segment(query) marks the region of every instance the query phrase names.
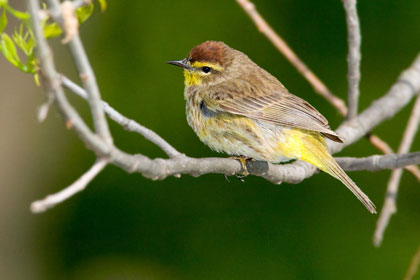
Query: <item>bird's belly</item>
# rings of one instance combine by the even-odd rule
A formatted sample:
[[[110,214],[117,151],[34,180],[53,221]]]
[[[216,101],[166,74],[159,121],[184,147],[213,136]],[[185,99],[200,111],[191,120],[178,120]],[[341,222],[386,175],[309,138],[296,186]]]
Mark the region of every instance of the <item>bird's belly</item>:
[[[198,136],[201,141],[217,152],[223,152],[233,156],[243,156],[259,160],[269,161],[275,163],[287,161],[291,159],[290,155],[286,156],[282,147],[282,143],[285,139],[284,133],[289,129],[274,124],[258,121],[245,117],[224,113],[219,113],[211,117],[203,115],[200,110],[187,110],[187,116],[188,122]]]

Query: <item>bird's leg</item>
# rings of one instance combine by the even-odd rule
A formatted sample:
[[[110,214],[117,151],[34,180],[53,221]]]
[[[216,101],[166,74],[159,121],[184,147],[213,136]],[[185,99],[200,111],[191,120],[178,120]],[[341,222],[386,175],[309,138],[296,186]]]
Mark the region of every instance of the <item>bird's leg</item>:
[[[235,159],[239,161],[241,165],[242,170],[242,174],[236,174],[236,176],[239,180],[244,181],[244,178],[248,176],[249,174],[249,172],[246,166],[246,161],[252,159],[247,157],[241,156],[233,156],[232,159]]]

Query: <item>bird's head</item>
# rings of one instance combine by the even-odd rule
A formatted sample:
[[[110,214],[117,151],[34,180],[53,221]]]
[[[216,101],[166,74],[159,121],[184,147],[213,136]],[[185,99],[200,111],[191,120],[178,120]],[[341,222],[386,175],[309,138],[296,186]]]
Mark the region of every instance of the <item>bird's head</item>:
[[[185,59],[176,61],[168,61],[169,64],[175,65],[184,68],[185,85],[188,86],[206,85],[220,82],[226,79],[230,76],[231,68],[236,56],[242,53],[232,49],[223,42],[207,41],[193,48]]]

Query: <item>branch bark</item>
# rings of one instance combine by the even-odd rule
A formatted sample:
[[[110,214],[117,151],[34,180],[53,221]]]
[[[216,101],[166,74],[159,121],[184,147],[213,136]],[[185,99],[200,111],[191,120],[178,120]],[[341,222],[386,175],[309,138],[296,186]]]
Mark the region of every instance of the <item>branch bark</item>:
[[[420,164],[420,152],[416,152],[412,153],[405,154],[399,155],[400,154],[383,155],[375,155],[363,158],[341,157],[335,158],[342,168],[347,171],[355,171],[360,170],[373,171],[378,171],[386,169],[393,169],[400,168],[411,165],[416,165]]]
[[[361,42],[360,27],[359,20],[357,12],[356,4],[356,0],[343,0],[344,8],[346,12],[346,16],[348,39],[348,59],[347,57],[348,65],[348,111],[347,118],[352,119],[357,116],[358,108],[358,103],[360,91],[359,92],[360,75],[360,68],[361,54],[360,50]]]

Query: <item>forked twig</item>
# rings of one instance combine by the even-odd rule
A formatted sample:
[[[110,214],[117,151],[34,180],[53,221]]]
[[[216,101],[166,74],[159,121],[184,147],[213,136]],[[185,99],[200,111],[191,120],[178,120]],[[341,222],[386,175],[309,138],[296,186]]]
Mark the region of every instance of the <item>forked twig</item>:
[[[69,40],[69,48],[84,87],[88,95],[88,101],[92,115],[95,131],[101,137],[108,143],[112,143],[112,138],[103,109],[100,103],[101,99],[100,91],[97,83],[96,78],[81,40],[79,35],[76,32]],[[65,27],[65,23],[62,11],[62,5],[70,2],[64,2],[61,5],[59,0],[48,0],[49,4],[50,12],[55,21],[61,25],[61,27]],[[73,3],[69,4],[73,6]]]

